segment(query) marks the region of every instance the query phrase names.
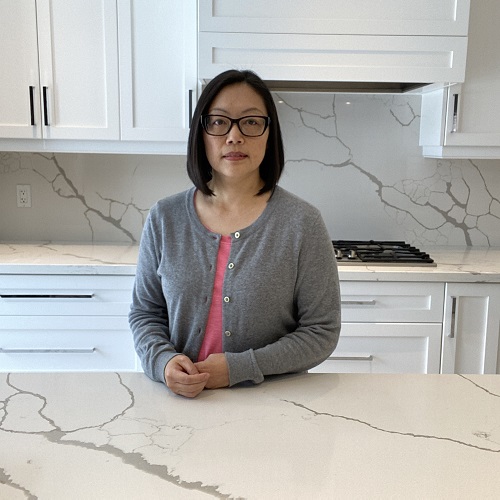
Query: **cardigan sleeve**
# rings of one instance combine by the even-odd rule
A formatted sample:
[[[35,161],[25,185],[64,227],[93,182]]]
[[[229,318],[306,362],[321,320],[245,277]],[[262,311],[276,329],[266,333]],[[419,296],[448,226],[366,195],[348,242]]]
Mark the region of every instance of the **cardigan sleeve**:
[[[237,353],[226,352],[226,357],[228,361],[231,386],[243,381],[262,382],[265,376],[270,375],[304,371],[313,367],[324,361],[337,346],[341,327],[340,294],[337,265],[331,241],[321,215],[318,214],[315,222],[305,232],[298,258],[297,280],[294,293],[297,318],[297,329],[271,342],[266,346]],[[271,310],[264,314],[272,314]]]
[[[162,290],[161,279],[158,274],[158,267],[161,256],[161,252],[158,240],[160,231],[155,231],[154,223],[155,211],[153,207],[146,221],[142,234],[137,265],[137,269],[132,298],[132,302],[129,314],[129,323],[133,335],[135,347],[145,373],[152,379],[159,382],[165,382],[164,369],[169,360],[178,354],[170,340],[167,305]]]

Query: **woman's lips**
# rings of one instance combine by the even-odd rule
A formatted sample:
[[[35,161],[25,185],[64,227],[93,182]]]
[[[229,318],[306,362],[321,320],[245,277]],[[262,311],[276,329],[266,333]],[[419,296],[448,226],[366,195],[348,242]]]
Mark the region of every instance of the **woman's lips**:
[[[223,158],[229,160],[239,160],[243,159],[247,157],[245,154],[237,152],[232,152],[224,155]]]

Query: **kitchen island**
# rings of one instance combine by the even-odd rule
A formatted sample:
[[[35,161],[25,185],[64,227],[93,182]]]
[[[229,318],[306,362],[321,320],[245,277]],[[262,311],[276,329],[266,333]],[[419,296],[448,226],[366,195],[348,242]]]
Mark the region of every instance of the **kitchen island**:
[[[203,391],[194,401],[173,395],[164,385],[150,381],[143,373],[0,373],[0,499],[158,499],[162,498],[335,499],[414,498],[423,499],[500,498],[500,375],[409,375],[299,374],[271,378],[257,386],[240,386],[229,389]]]

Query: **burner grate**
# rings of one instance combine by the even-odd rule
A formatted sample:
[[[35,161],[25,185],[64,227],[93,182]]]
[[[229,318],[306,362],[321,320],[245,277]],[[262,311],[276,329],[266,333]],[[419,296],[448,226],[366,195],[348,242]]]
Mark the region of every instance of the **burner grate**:
[[[369,240],[365,241],[357,240],[334,240],[332,243],[335,249],[336,260],[340,263],[356,264],[370,263],[408,265],[435,265],[434,261],[429,254],[425,253],[403,241],[381,241]]]

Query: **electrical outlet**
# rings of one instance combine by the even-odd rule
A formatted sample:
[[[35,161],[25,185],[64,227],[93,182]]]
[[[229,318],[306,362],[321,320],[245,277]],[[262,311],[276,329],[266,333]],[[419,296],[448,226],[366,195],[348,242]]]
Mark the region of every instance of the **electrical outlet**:
[[[31,186],[29,185],[17,185],[17,207],[31,208]]]

